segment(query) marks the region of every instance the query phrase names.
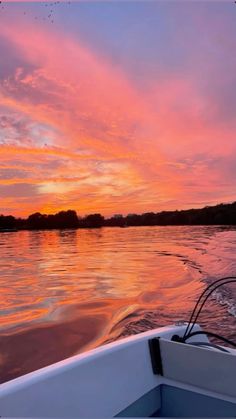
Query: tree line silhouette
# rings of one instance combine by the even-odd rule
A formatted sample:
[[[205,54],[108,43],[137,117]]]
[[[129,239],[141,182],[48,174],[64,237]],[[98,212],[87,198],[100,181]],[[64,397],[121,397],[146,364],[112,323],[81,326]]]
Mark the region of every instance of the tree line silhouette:
[[[153,226],[157,225],[161,226],[174,225],[236,225],[236,202],[229,204],[221,204],[214,206],[208,206],[200,209],[196,209],[169,211],[163,211],[158,213],[150,212],[142,214],[130,214],[126,216],[116,215],[110,218],[106,219],[99,213],[88,215],[84,217],[79,217],[75,210],[61,211],[53,215],[48,215],[37,212],[30,215],[27,219],[17,218],[13,216],[8,216],[0,215],[0,231],[11,231],[17,229],[28,229],[28,230],[43,229],[85,228],[116,227],[143,226]]]

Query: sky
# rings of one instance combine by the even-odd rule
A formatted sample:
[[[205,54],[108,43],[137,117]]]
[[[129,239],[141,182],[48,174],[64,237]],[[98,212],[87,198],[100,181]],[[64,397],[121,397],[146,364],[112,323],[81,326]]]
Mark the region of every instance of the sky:
[[[0,213],[25,216],[37,211],[47,214],[74,208],[80,216],[99,212],[104,215],[139,213],[202,207],[236,200],[236,23],[236,6],[234,1],[152,1],[91,1],[42,3],[3,2],[0,6]]]

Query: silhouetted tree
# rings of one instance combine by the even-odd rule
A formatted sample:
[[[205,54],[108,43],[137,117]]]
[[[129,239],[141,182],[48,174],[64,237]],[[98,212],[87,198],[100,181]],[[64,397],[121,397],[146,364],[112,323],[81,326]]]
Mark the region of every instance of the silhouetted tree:
[[[11,216],[12,215],[8,216],[0,215],[0,229],[12,229],[16,227],[16,221],[15,217]]]
[[[43,229],[66,228],[74,228],[78,227],[78,218],[76,212],[73,210],[70,210],[66,211],[61,211],[58,213],[54,215],[45,215],[38,212],[33,214],[28,217],[27,222],[29,228],[34,229],[38,229],[42,228]]]
[[[78,227],[78,218],[76,212],[73,210],[70,210],[66,211],[61,211],[55,215],[55,222],[56,228],[73,228]]]
[[[59,229],[68,228],[98,228],[104,226],[118,227],[131,226],[177,225],[236,225],[236,202],[229,204],[220,204],[212,207],[208,206],[200,209],[193,209],[177,211],[163,211],[159,213],[147,212],[141,215],[135,214],[130,214],[124,217],[120,214],[105,220],[103,216],[98,213],[89,215],[83,218],[79,218],[74,210],[61,211],[53,215],[46,215],[39,212],[30,215],[26,220],[22,219],[16,219],[12,216],[8,216],[0,215],[0,230],[16,228],[39,229],[51,229],[55,228]]]
[[[84,220],[84,226],[90,228],[99,228],[103,226],[104,224],[104,217],[100,214],[93,214],[86,216]]]
[[[126,225],[126,219],[121,215],[117,215],[103,221],[105,226],[115,227],[122,227]]]
[[[46,215],[41,214],[40,212],[36,212],[36,213],[30,215],[27,220],[27,225],[32,229],[38,229],[45,228],[46,226],[46,222],[45,224],[46,219]]]

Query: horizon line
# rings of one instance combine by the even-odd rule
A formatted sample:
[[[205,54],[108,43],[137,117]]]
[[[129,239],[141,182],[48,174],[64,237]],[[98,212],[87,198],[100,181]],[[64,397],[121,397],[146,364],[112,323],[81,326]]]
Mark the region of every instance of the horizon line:
[[[108,217],[103,216],[102,213],[98,212],[94,212],[81,216],[78,215],[77,210],[71,208],[67,209],[62,209],[54,213],[41,213],[40,211],[36,211],[24,217],[17,217],[11,214],[5,215],[1,213],[0,212],[0,217],[7,217],[11,216],[15,218],[16,219],[26,219],[31,215],[39,213],[39,214],[48,216],[51,215],[55,215],[62,212],[75,211],[78,218],[85,218],[90,215],[99,214],[105,218],[103,219],[109,219],[119,215],[119,216],[124,218],[125,217],[136,215],[141,215],[154,213],[152,214],[159,214],[165,212],[171,213],[172,212],[178,212],[194,210],[202,210],[206,208],[210,208],[215,207],[222,205],[231,205],[235,203],[236,203],[236,201],[232,201],[230,202],[223,202],[216,204],[210,205],[206,205],[203,207],[196,208],[192,207],[187,209],[163,210],[155,212],[153,211],[147,211],[143,213],[129,213],[126,215],[119,213],[115,213],[112,215]]]

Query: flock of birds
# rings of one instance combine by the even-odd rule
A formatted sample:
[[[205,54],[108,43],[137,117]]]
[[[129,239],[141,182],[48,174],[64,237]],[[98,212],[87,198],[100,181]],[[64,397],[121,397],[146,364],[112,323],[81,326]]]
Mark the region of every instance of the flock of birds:
[[[60,5],[61,4],[65,5],[70,5],[72,1],[62,1],[56,0],[58,1],[50,2],[39,2],[38,4],[41,8],[42,13],[41,11],[40,15],[37,15],[33,16],[34,20],[41,20],[50,22],[52,24],[54,23],[56,7]],[[5,1],[4,2],[0,0],[0,7],[2,10],[6,10],[9,2]],[[22,11],[24,15],[31,14],[25,10],[23,11]],[[24,5],[25,7],[25,2]]]
[[[44,9],[44,10],[41,15],[35,15],[34,18],[36,20],[41,20],[48,21],[53,24],[55,15],[54,14],[57,6],[61,4],[65,4],[70,5],[71,3],[71,1],[57,0],[58,1],[50,2],[39,2],[39,3]],[[0,0],[0,7],[3,11],[7,6],[7,1],[4,1]],[[27,13],[25,10],[22,14],[27,15]],[[236,0],[234,2],[236,5]],[[3,4],[4,2],[4,6]]]

